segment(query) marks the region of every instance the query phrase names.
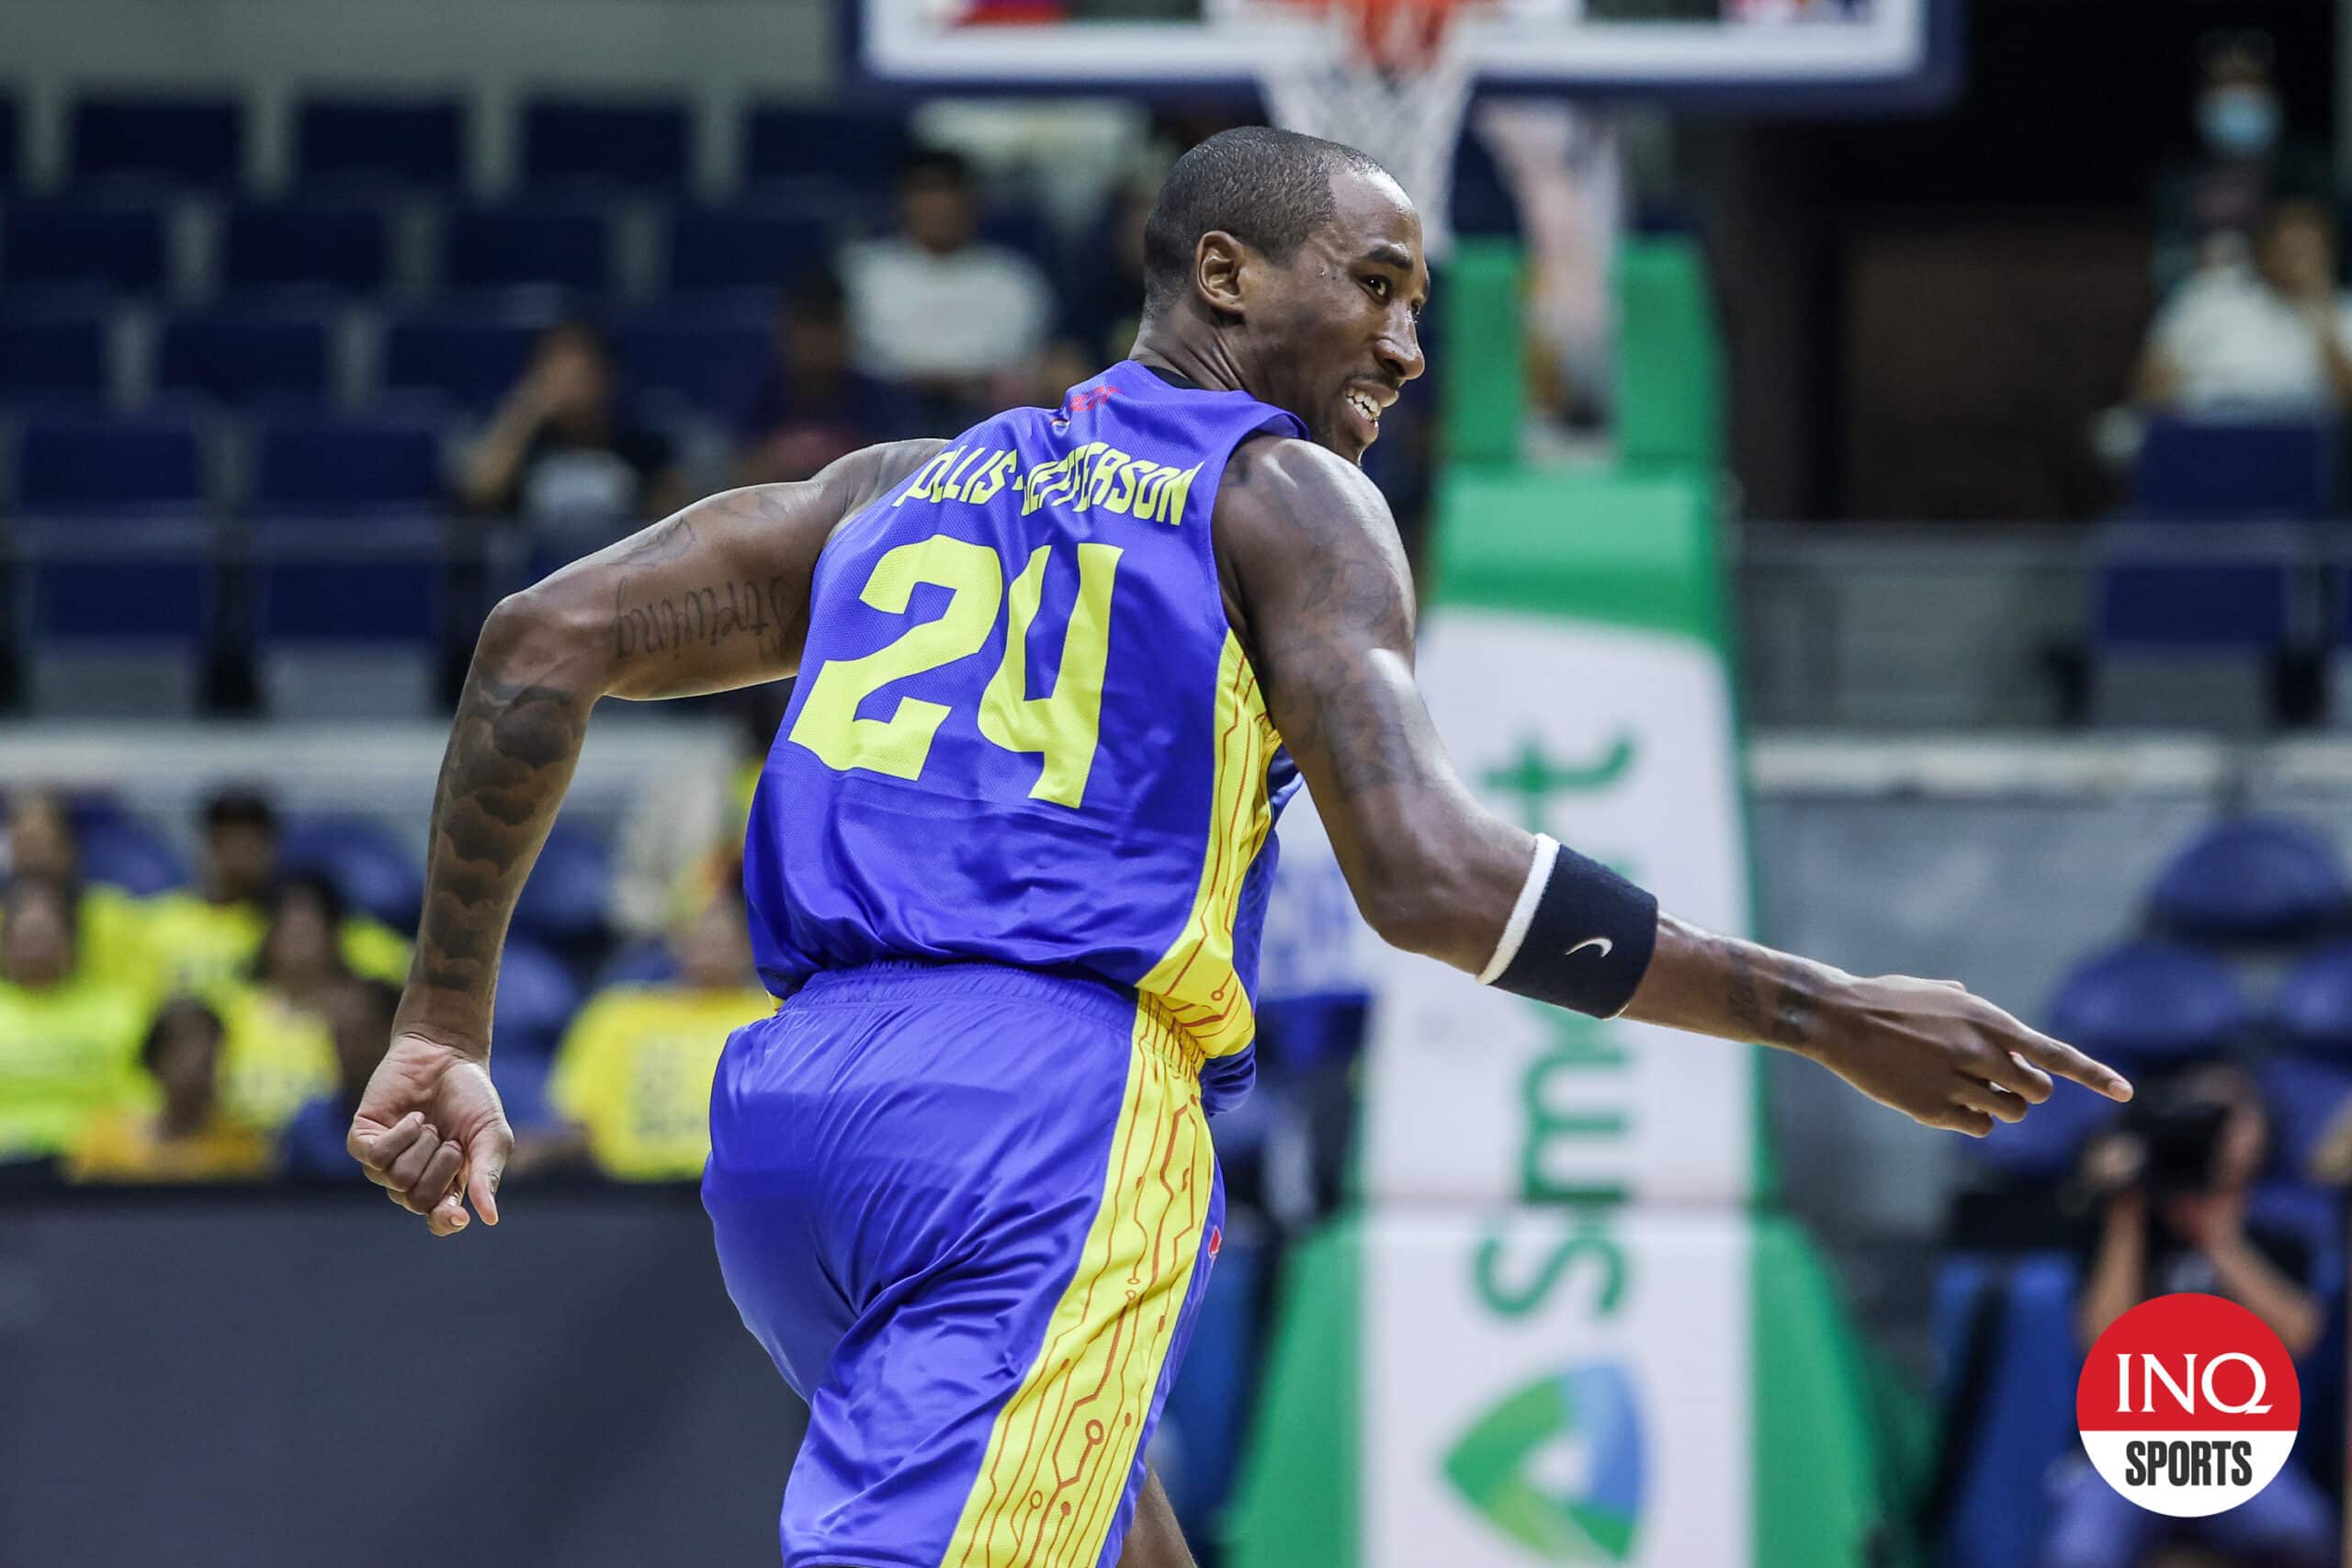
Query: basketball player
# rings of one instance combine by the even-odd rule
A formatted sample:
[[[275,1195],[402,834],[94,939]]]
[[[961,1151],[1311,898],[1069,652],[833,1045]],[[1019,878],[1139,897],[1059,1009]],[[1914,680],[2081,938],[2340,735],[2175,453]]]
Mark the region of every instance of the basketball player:
[[[1257,934],[1273,863],[1272,818],[1303,775],[1365,919],[1387,941],[1545,1002],[1799,1051],[1923,1123],[1981,1135],[2050,1095],[2052,1072],[2123,1099],[2120,1077],[1950,983],[1858,976],[1678,922],[1646,893],[1572,851],[1486,813],[1455,775],[1412,682],[1415,600],[1392,517],[1356,464],[1421,360],[1415,326],[1428,287],[1415,209],[1381,167],[1345,146],[1252,128],[1210,139],[1174,166],[1148,221],[1147,310],[1132,358],[1072,389],[1058,410],[1016,409],[956,437],[866,449],[809,480],[714,496],[500,604],[481,637],[435,795],[426,906],[394,1040],[354,1120],[350,1151],[436,1235],[492,1223],[510,1134],[485,1068],[498,953],[514,901],[563,794],[596,699],[682,696],[800,674],[751,818],[745,875],[761,973],[780,1007],[730,1038],[717,1073],[704,1193],[728,1286],[742,1317],[813,1412],[782,1508],[786,1568],[1161,1568],[1191,1562],[1143,1458],[1220,1241],[1222,1192],[1204,1121],[1248,1088]]]

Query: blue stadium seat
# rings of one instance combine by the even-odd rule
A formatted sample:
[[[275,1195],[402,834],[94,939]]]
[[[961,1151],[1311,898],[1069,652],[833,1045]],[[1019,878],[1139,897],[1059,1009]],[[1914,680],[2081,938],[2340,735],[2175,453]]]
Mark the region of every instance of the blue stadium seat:
[[[489,1069],[511,1128],[516,1132],[550,1130],[561,1121],[547,1099],[551,1065],[548,1055],[526,1041],[510,1047],[503,1032],[497,1036],[500,1048],[494,1051]]]
[[[2071,1255],[2041,1254],[2008,1260],[1962,1253],[1939,1266],[1935,1283],[1934,1335],[1939,1355],[1940,1400],[1948,1412],[1962,1396],[1979,1402],[1973,1443],[1951,1458],[1954,1491],[1946,1518],[1943,1561],[1954,1564],[2030,1565],[2038,1562],[2050,1524],[2048,1478],[2053,1461],[2079,1453],[2074,1398],[2082,1363],[2073,1316],[2078,1265]],[[1963,1391],[1955,1382],[1967,1368],[1963,1352],[1966,1335],[1980,1307],[1993,1314],[1981,1327],[1993,1337],[1981,1386]]]
[[[185,886],[190,880],[187,863],[168,840],[134,816],[115,809],[77,823],[81,870],[85,881],[116,886],[136,897],[149,897]]]
[[[12,204],[0,218],[0,286],[11,290],[28,289],[151,293],[162,288],[167,270],[164,227],[161,214],[152,207],[99,202],[48,201]]]
[[[304,99],[296,110],[295,178],[306,188],[377,187],[438,190],[457,188],[465,175],[465,110],[460,99],[442,98],[322,96]]]
[[[2338,1061],[2352,1066],[2352,939],[2341,939],[2326,943],[2301,958],[2281,976],[2270,1000],[2269,1020],[2276,1043],[2282,1050],[2311,1058]]]
[[[509,1050],[544,1060],[551,1056],[583,997],[567,967],[553,953],[528,940],[510,940],[501,957],[492,1022],[493,1061],[498,1052]]]
[[[2260,1062],[2254,1070],[2272,1122],[2272,1168],[2292,1172],[2305,1171],[2322,1139],[2352,1099],[2352,1062],[2281,1055]]]
[[[2109,550],[2102,560],[2095,590],[2094,635],[2102,649],[2263,652],[2287,644],[2292,628],[2298,563],[2268,549],[2225,556],[2218,550],[2186,553],[2137,548],[2126,544]]]
[[[529,101],[523,110],[522,172],[525,182],[533,186],[584,185],[674,188],[685,184],[690,164],[691,126],[687,108],[680,103],[616,103],[549,97]]]
[[[594,978],[597,988],[624,985],[653,985],[675,982],[680,968],[667,942],[658,937],[636,942],[616,951],[596,972]]]
[[[2313,519],[2335,513],[2336,495],[2336,439],[2333,423],[2310,421],[2242,422],[2160,417],[2150,423],[2133,470],[2133,513],[2143,517],[2179,520]]]
[[[818,108],[797,105],[770,104],[754,106],[743,119],[742,172],[746,182],[826,180],[871,190],[891,191],[912,143],[905,118],[883,113]]]
[[[450,215],[444,236],[441,279],[445,288],[470,290],[549,288],[593,295],[605,292],[610,277],[610,239],[603,214],[575,208],[508,207],[463,209]]]
[[[1047,217],[1036,209],[1018,204],[989,207],[980,217],[977,229],[979,240],[1008,249],[1034,262],[1050,276],[1059,276],[1063,271],[1060,241]]]
[[[2049,1010],[2051,1033],[2126,1070],[2164,1066],[2226,1053],[2241,1043],[2254,1021],[2252,1006],[2233,973],[2219,960],[2195,949],[2159,940],[2126,943],[2085,961],[2064,978]]]
[[[78,100],[71,110],[71,171],[76,180],[123,180],[160,181],[198,186],[225,186],[236,184],[243,173],[244,107],[238,99],[198,96],[93,95]]]
[[[486,410],[514,387],[522,375],[532,344],[553,318],[545,312],[430,310],[396,316],[385,328],[382,354],[382,380],[386,390],[401,394],[428,393],[475,412]]]
[[[47,416],[26,421],[18,444],[17,508],[22,513],[43,516],[145,515],[194,515],[205,510],[206,495],[202,446],[196,427],[185,420]]]
[[[292,287],[364,295],[382,290],[390,276],[391,250],[390,224],[386,213],[376,207],[301,203],[242,204],[229,213],[223,236],[220,281],[225,292],[278,294]]]
[[[613,323],[610,335],[624,379],[634,392],[667,395],[707,413],[729,413],[746,405],[774,356],[773,322],[767,310],[668,309],[638,311]]]
[[[20,148],[21,142],[19,105],[14,96],[0,94],[0,191],[11,189],[22,182]]]
[[[28,628],[33,645],[42,657],[97,647],[169,647],[176,665],[184,665],[210,639],[214,621],[216,541],[210,522],[190,515],[68,519],[53,515],[16,520],[11,531],[31,609]]]
[[[2153,915],[2163,929],[2186,941],[2222,944],[2299,940],[2343,916],[2352,900],[2334,844],[2322,833],[2305,823],[2275,817],[2252,817],[2215,824],[2177,852],[2157,874],[2151,895]]]
[[[0,312],[0,403],[35,401],[53,409],[61,400],[98,403],[106,400],[109,384],[107,317],[100,310],[66,309],[50,311],[8,309]]]
[[[164,392],[186,392],[235,405],[268,400],[325,401],[331,390],[329,327],[317,317],[273,312],[233,312],[170,318],[162,328],[156,386]]]
[[[370,516],[362,512],[358,520],[316,515],[260,523],[253,529],[253,624],[273,701],[283,703],[324,677],[328,652],[356,652],[363,671],[374,672],[359,688],[371,694],[390,691],[401,712],[424,700],[423,683],[449,626],[450,545],[439,522],[424,516]],[[340,699],[331,694],[308,705],[334,711]],[[404,662],[386,657],[395,651],[408,655]]]
[[[593,946],[604,935],[612,879],[611,854],[601,841],[576,827],[559,821],[550,834],[525,886],[513,918],[516,931],[561,950],[576,950]]]
[[[443,491],[441,430],[432,423],[413,420],[313,418],[275,420],[258,430],[254,445],[252,511],[266,517],[347,516],[356,513],[413,514],[437,511]]]
[[[415,930],[423,890],[423,871],[416,850],[380,821],[359,815],[339,813],[300,817],[288,824],[281,839],[279,859],[286,870],[323,875],[334,885],[351,911],[368,916],[404,933]]]
[[[797,273],[827,263],[831,250],[830,226],[822,217],[809,210],[778,207],[741,207],[730,209],[684,209],[673,213],[668,225],[668,291],[673,296],[714,294],[773,299]]]

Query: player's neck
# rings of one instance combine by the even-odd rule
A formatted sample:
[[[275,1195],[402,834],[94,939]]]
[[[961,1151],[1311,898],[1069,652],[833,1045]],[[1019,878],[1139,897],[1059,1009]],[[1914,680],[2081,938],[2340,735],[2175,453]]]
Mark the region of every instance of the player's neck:
[[[1220,343],[1193,344],[1171,342],[1148,337],[1139,337],[1130,356],[1137,364],[1182,377],[1196,388],[1210,390],[1246,390],[1238,367]]]

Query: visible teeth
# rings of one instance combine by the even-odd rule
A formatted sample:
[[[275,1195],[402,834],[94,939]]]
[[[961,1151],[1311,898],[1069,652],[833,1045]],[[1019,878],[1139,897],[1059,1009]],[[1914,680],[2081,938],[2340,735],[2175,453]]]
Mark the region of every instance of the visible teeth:
[[[1377,405],[1366,395],[1357,392],[1349,392],[1347,397],[1351,405],[1372,422],[1377,423],[1380,414]]]

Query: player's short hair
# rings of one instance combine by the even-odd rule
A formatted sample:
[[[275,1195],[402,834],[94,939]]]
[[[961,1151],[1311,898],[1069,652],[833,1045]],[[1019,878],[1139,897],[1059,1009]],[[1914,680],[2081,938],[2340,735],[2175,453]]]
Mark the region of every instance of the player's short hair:
[[[1336,210],[1331,177],[1341,169],[1394,179],[1374,158],[1341,143],[1270,127],[1255,126],[1231,129],[1208,138],[1185,153],[1170,169],[1147,220],[1144,252],[1147,314],[1170,306],[1188,287],[1198,241],[1204,233],[1223,230],[1278,263],[1286,261]]]
[[[208,1002],[193,995],[180,994],[167,1000],[153,1016],[141,1043],[140,1057],[141,1066],[151,1075],[155,1072],[164,1050],[173,1037],[175,1025],[191,1021],[209,1034],[211,1043],[217,1050],[224,1042],[225,1027],[217,1010]]]
[[[901,168],[899,182],[901,189],[917,185],[942,184],[968,189],[972,183],[972,171],[970,162],[955,150],[935,146],[923,146],[911,151]]]
[[[277,814],[269,800],[258,791],[240,788],[220,791],[211,795],[205,804],[203,817],[205,828],[209,830],[230,826],[251,826],[274,834],[277,826]]]

